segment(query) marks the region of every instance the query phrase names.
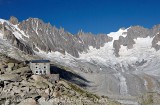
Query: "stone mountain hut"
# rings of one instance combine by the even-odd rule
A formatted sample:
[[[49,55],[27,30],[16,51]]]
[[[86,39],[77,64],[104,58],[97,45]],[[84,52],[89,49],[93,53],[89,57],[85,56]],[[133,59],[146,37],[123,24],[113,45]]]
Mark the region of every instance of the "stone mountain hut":
[[[33,74],[43,75],[46,74],[50,74],[50,61],[48,60],[32,60],[30,63],[30,69],[32,70]]]

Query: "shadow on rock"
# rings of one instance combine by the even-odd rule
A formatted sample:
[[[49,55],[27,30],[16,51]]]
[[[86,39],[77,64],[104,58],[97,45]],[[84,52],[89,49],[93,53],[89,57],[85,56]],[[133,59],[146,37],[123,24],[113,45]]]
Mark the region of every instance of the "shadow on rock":
[[[76,74],[69,71],[67,71],[61,68],[57,67],[53,65],[51,65],[51,74],[54,74],[55,73],[60,75],[60,79],[61,78],[68,81],[73,83],[82,87],[87,87],[88,85],[86,84],[90,82],[89,81],[82,77]]]

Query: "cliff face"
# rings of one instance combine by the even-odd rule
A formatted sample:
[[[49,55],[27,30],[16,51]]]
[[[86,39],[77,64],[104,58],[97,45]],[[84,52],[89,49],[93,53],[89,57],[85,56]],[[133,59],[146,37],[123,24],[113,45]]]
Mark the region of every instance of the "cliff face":
[[[12,42],[10,43],[15,44],[15,46],[19,48],[18,46],[24,46],[23,43],[24,42],[27,47],[23,49],[20,49],[30,54],[32,54],[33,51],[37,51],[41,50],[45,52],[53,52],[57,51],[63,54],[66,52],[70,54],[75,57],[79,57],[79,54],[77,53],[85,52],[88,50],[89,46],[92,46],[96,48],[99,48],[104,45],[104,43],[111,41],[113,39],[105,35],[101,35],[95,36],[89,33],[86,33],[80,32],[76,35],[72,35],[71,33],[67,32],[62,28],[58,29],[57,28],[52,26],[48,23],[49,24],[44,23],[42,20],[35,18],[30,18],[21,22],[18,22],[18,19],[12,16],[9,23],[5,21],[2,25],[1,23],[1,29],[4,29],[4,38],[7,38],[7,40],[11,40]],[[21,38],[18,40],[16,40],[15,34],[12,33],[17,32],[18,30],[19,35],[20,34],[21,34]],[[19,30],[13,29],[12,29],[15,25],[18,29]],[[19,31],[21,31],[24,33],[20,33]],[[27,48],[30,47],[29,49]]]

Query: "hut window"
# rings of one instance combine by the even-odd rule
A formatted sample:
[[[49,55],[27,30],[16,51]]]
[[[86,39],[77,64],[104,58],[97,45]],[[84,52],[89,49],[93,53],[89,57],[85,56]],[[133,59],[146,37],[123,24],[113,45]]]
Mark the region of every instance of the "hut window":
[[[37,67],[36,66],[36,68],[37,68]]]
[[[43,67],[46,68],[46,66]]]
[[[46,74],[46,71],[44,71],[44,74]]]
[[[42,73],[42,71],[39,72]]]
[[[38,71],[35,72],[38,73]]]

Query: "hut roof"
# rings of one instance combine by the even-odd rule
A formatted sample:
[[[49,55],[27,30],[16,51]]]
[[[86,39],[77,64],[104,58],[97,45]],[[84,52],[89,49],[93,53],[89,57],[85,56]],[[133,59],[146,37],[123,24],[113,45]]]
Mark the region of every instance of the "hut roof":
[[[51,61],[47,60],[32,60],[31,63],[49,63]]]

